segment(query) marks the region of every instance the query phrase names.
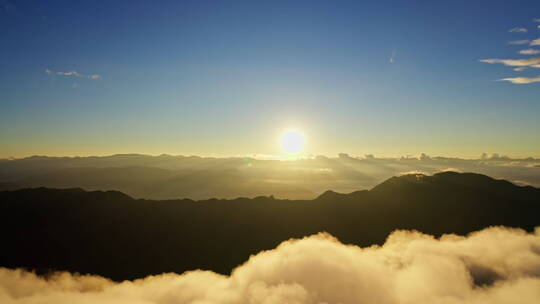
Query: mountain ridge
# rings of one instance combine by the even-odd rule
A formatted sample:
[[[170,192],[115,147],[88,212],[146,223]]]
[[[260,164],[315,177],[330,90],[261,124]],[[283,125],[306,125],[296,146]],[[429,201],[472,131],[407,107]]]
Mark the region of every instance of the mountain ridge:
[[[343,193],[328,189],[312,200],[317,200],[329,198],[342,198],[355,197],[369,191],[381,191],[384,187],[386,191],[390,188],[398,188],[404,186],[409,186],[412,184],[418,184],[432,183],[436,178],[438,181],[451,182],[456,179],[448,178],[440,179],[442,177],[468,176],[473,178],[466,181],[471,182],[481,180],[500,185],[517,187],[523,189],[532,189],[540,191],[540,189],[529,185],[521,185],[513,183],[504,179],[495,179],[483,174],[468,172],[462,172],[446,171],[444,172],[436,173],[431,176],[419,173],[409,174],[404,174],[399,176],[395,176],[388,179],[368,190],[358,190],[347,193]],[[119,190],[89,190],[79,187],[73,187],[61,188],[38,186],[40,187],[28,187],[9,190],[0,190],[0,192],[11,192],[24,191],[36,189],[63,190],[75,190],[88,193],[115,192],[120,193],[132,199],[137,199]],[[258,196],[251,198],[243,196],[239,196],[235,198],[224,198],[194,199],[183,197],[168,199],[165,200],[184,200],[186,199],[195,201],[220,200],[226,201],[238,199],[255,199],[263,197],[274,197],[274,194]],[[286,201],[296,199],[278,198],[274,199]],[[478,184],[477,185],[468,185],[477,188]],[[464,180],[461,180],[462,186],[467,184],[463,184]],[[153,200],[151,199],[141,199],[144,200]],[[107,168],[99,168],[102,170]]]
[[[391,177],[410,172],[420,172],[429,175],[442,171],[476,172],[522,184],[528,184],[540,188],[540,167],[536,167],[540,161],[536,159],[511,159],[503,158],[461,159],[433,157],[407,158],[377,158],[369,155],[363,158],[353,157],[343,154],[333,158],[320,156],[295,160],[266,160],[249,157],[223,158],[176,156],[165,155],[153,156],[134,154],[98,157],[35,157],[11,160],[0,160],[0,190],[11,190],[32,187],[64,188],[79,187],[88,190],[116,190],[121,191],[135,198],[158,199],[174,199],[180,197],[202,200],[214,197],[233,199],[240,196],[252,197],[273,195],[280,198],[299,199],[314,199],[330,188],[339,193],[349,193],[359,189],[371,189]]]
[[[4,245],[0,255],[0,267],[31,269],[41,273],[58,270],[101,275],[116,280],[134,279],[166,272],[181,272],[197,269],[206,269],[225,274],[248,259],[250,255],[273,248],[285,240],[326,231],[345,243],[366,246],[383,243],[389,233],[397,229],[412,229],[438,236],[447,233],[465,234],[491,226],[501,225],[520,228],[531,231],[540,224],[540,189],[520,186],[476,174],[445,173],[437,176],[403,176],[392,179],[383,187],[343,194],[328,192],[312,200],[287,200],[266,196],[230,200],[214,199],[195,201],[190,199],[160,200],[135,199],[118,191],[86,191],[78,188],[64,189],[38,188],[0,192],[0,236]]]

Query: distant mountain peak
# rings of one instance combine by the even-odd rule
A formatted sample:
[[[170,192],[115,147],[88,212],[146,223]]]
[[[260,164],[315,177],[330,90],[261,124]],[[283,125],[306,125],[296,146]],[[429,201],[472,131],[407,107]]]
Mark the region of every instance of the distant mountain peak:
[[[329,200],[327,201],[338,199],[347,198],[345,199],[355,198],[362,195],[367,192],[369,191],[365,190],[362,190],[356,191],[349,193],[341,193],[330,190],[327,190],[316,198],[315,200]]]
[[[448,190],[449,189],[494,189],[491,191],[501,191],[504,189],[511,189],[520,188],[520,187],[506,180],[500,180],[481,174],[468,172],[464,173],[451,171],[445,171],[436,173],[430,176],[422,174],[409,174],[393,177],[374,187],[371,191],[386,191],[405,190],[416,191],[420,187],[429,186],[433,188]]]
[[[328,190],[318,196],[316,199],[318,200],[321,199],[328,199],[345,196],[345,194],[340,193],[330,190]]]

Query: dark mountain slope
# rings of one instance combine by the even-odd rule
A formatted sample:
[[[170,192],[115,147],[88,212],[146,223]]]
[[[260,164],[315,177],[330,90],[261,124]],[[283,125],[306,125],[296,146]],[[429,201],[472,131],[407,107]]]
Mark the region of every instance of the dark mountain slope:
[[[540,223],[540,188],[520,187],[505,181],[497,180],[479,174],[444,172],[432,176],[410,175],[391,178],[369,191],[360,191],[349,194],[341,194],[329,191],[312,201],[277,200],[269,197],[250,199],[191,201],[187,200],[155,201],[134,199],[119,192],[87,192],[80,189],[61,190],[41,188],[0,192],[0,236],[4,245],[0,255],[0,266],[32,268],[41,272],[51,270],[65,270],[103,275],[116,280],[131,279],[164,272],[181,272],[194,269],[208,269],[223,273],[227,273],[254,253],[274,247],[286,239],[327,231],[345,242],[364,246],[383,242],[388,233],[396,229],[416,229],[430,234],[455,233],[463,234],[492,225],[504,225],[531,230]]]

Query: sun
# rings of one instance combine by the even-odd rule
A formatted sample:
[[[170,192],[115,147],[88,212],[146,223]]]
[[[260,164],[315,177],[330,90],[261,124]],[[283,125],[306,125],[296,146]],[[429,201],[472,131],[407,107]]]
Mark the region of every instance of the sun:
[[[292,155],[296,155],[300,154],[303,150],[305,142],[305,137],[301,132],[294,130],[286,130],[281,136],[280,141],[282,150],[288,154]]]

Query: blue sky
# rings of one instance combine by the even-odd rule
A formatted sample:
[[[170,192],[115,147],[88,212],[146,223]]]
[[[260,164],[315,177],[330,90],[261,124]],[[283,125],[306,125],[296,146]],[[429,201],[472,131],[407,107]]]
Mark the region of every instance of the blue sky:
[[[536,58],[540,55],[518,55],[519,50],[540,48],[531,42],[540,37],[540,1],[158,1],[68,1],[26,1],[0,0],[0,138],[1,142],[0,157],[34,155],[98,155],[128,152],[215,155],[279,154],[278,134],[290,127],[302,130],[307,137],[305,153],[333,155],[340,152],[358,155],[369,153],[386,156],[426,153],[434,155],[473,157],[483,152],[495,152],[512,156],[540,156],[540,82],[534,82],[540,71],[531,61],[499,61]],[[528,39],[527,44],[515,45],[508,42]]]

